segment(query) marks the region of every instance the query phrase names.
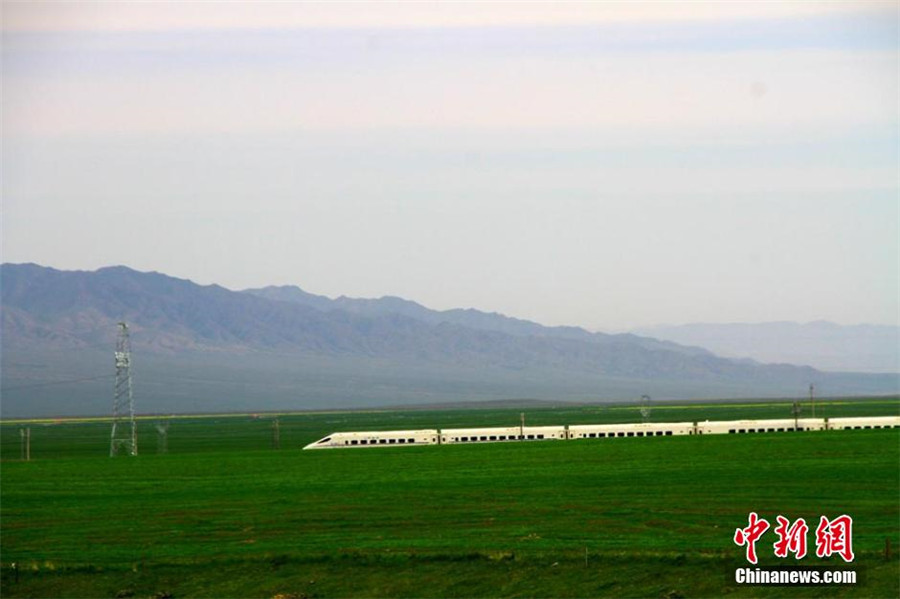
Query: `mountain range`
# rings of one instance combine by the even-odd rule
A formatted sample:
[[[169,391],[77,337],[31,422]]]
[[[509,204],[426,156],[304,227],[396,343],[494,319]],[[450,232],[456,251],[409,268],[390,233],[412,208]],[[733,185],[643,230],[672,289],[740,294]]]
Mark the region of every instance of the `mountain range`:
[[[62,271],[31,264],[3,264],[0,268],[2,287],[2,416],[105,414],[111,404],[112,353],[118,321],[128,322],[134,351],[135,389],[143,412],[202,412],[319,409],[515,399],[578,401],[623,400],[646,394],[659,398],[778,396],[800,395],[812,381],[827,395],[896,393],[897,375],[826,373],[808,367],[723,358],[703,349],[631,334],[609,335],[572,327],[547,327],[531,322],[470,309],[435,311],[408,300],[392,297],[376,299],[326,298],[292,287],[270,287],[237,291],[119,266],[90,271]]]
[[[839,325],[825,320],[806,323],[780,322],[719,324],[709,323],[647,327],[634,330],[635,334],[668,340],[676,343],[701,346],[724,357],[748,357],[758,361],[805,364],[828,371],[881,372],[900,372],[900,326],[862,324],[856,325]]]

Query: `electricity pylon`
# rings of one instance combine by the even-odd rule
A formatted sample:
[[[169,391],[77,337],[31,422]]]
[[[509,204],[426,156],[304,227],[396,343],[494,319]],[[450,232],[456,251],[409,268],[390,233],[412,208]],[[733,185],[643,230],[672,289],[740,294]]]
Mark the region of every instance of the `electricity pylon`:
[[[128,326],[125,322],[120,322],[116,345],[115,357],[116,375],[115,381],[110,453],[110,457],[117,455],[122,448],[126,449],[129,455],[138,455],[137,434],[134,417],[134,406],[132,384],[131,361],[131,351]]]
[[[161,420],[156,423],[156,429],[158,434],[157,443],[157,452],[160,454],[166,454],[168,450],[167,436],[169,427],[169,420]]]
[[[645,423],[649,422],[649,420],[651,413],[651,406],[650,408],[651,397],[648,395],[642,395],[640,399],[640,413],[642,417],[642,421]]]

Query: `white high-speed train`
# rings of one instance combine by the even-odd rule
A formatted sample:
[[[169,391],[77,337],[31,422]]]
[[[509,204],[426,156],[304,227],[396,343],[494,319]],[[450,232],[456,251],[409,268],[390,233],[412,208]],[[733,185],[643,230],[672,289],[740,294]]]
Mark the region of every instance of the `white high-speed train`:
[[[628,437],[650,437],[684,435],[725,434],[862,429],[900,428],[900,416],[879,417],[755,420],[661,423],[610,424],[532,427],[524,426],[486,428],[444,429],[356,432],[336,432],[307,445],[303,449],[317,449],[457,444],[523,441],[568,440]]]

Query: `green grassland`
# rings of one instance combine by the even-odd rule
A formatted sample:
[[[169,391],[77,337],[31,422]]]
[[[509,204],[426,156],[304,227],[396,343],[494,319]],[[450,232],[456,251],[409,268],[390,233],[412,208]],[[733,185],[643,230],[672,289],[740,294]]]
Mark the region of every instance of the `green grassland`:
[[[272,450],[272,414],[172,418],[167,454],[156,454],[154,419],[140,421],[141,456],[108,459],[108,422],[6,422],[0,429],[2,475],[0,583],[3,596],[203,596],[222,597],[443,596],[564,597],[827,596],[900,597],[900,430],[836,431],[729,436],[644,438],[432,447],[395,447],[303,452],[299,447],[333,431],[517,424],[519,409],[280,414],[281,450]],[[731,541],[735,528],[746,525],[750,510],[774,522],[775,516],[804,517],[813,529],[820,516],[852,515],[860,584],[847,587],[739,587],[732,581],[735,567],[744,566],[743,551]],[[658,421],[790,417],[789,402],[655,405],[651,419]],[[636,405],[552,408],[526,411],[528,425],[637,421]],[[886,415],[900,413],[900,399],[820,402],[816,416]],[[19,462],[19,428],[32,428],[32,462]],[[771,555],[772,531],[758,545],[762,564],[789,564]],[[817,559],[813,553],[803,564],[842,566],[843,561]]]

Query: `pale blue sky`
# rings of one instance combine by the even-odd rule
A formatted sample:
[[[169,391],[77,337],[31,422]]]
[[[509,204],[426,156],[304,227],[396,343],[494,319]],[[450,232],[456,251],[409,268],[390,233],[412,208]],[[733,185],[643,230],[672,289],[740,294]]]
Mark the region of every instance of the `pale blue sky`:
[[[893,3],[499,4],[256,4],[3,4],[3,260],[86,270],[117,263],[234,288],[293,283],[317,294],[363,296],[400,295],[436,308],[475,307],[538,321],[611,330],[662,323],[781,320],[898,323],[900,254],[900,180],[897,5]]]

